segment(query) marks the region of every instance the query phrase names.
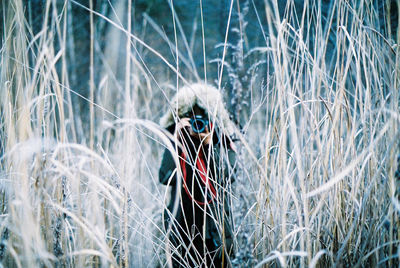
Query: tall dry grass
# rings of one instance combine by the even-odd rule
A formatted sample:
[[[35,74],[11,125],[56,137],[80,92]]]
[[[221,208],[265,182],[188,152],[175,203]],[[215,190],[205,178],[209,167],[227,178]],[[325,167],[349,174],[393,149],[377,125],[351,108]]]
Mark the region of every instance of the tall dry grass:
[[[232,192],[235,227],[236,256],[230,260],[235,267],[302,266],[377,266],[392,267],[399,264],[400,220],[392,201],[395,197],[396,183],[394,175],[397,167],[396,156],[399,152],[399,35],[388,15],[394,6],[386,5],[383,13],[379,13],[375,2],[334,0],[327,11],[320,1],[304,1],[304,9],[299,10],[297,1],[287,1],[285,10],[275,1],[264,1],[263,10],[257,10],[253,1],[230,1],[225,40],[219,40],[220,58],[210,59],[206,54],[204,26],[199,26],[203,36],[201,51],[192,51],[194,47],[188,34],[184,34],[179,18],[170,0],[173,39],[169,38],[151,17],[144,15],[144,21],[153,28],[153,35],[148,37],[140,31],[134,32],[130,25],[135,19],[131,4],[121,1],[112,6],[112,12],[107,16],[94,9],[92,0],[85,6],[76,1],[45,1],[43,25],[38,33],[34,31],[26,12],[27,7],[22,0],[1,1],[2,14],[0,82],[1,132],[1,179],[0,256],[3,267],[82,267],[86,266],[150,267],[167,265],[165,231],[162,227],[161,213],[167,198],[166,188],[158,183],[157,173],[162,151],[170,142],[156,123],[178,87],[196,79],[215,84],[224,92],[235,120],[241,123],[243,132],[237,133],[239,167]],[[71,87],[70,81],[81,74],[69,72],[69,66],[80,60],[72,55],[71,6],[90,11],[89,81],[83,81],[86,94]],[[246,24],[254,21],[262,30],[262,46],[249,47],[246,41]],[[99,48],[98,26],[109,24],[104,46]],[[168,56],[155,48],[160,39],[170,50]],[[201,53],[205,64],[199,67],[193,60],[194,53]],[[233,30],[230,19],[238,15],[239,27]],[[257,11],[257,17],[245,16],[252,9]],[[228,37],[236,34],[238,42],[230,42]],[[211,64],[218,65],[216,74],[212,72]],[[85,112],[76,108],[84,102]],[[121,67],[123,75],[116,75]]]

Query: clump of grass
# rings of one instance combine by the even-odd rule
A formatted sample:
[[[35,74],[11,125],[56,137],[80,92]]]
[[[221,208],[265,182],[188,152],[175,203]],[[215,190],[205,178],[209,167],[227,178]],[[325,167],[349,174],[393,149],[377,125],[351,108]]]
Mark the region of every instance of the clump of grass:
[[[171,11],[170,32],[164,32],[164,25],[157,25],[157,19],[135,13],[136,7],[118,1],[88,2],[87,7],[75,1],[43,1],[43,19],[38,27],[29,15],[29,1],[1,1],[0,94],[0,155],[1,174],[0,261],[6,267],[45,266],[81,267],[88,266],[139,267],[150,266],[167,266],[169,246],[161,216],[167,198],[166,189],[158,183],[157,172],[163,148],[171,146],[166,135],[155,123],[169,106],[169,100],[179,86],[195,80],[217,81],[215,86],[224,87],[231,112],[242,127],[236,134],[239,159],[236,183],[231,191],[235,224],[236,256],[229,261],[236,266],[394,266],[399,264],[399,212],[395,205],[398,198],[397,157],[399,151],[399,45],[398,22],[394,21],[399,8],[397,3],[381,5],[365,1],[332,1],[328,7],[320,1],[306,1],[300,5],[297,1],[229,2],[229,20],[224,22],[225,34],[216,48],[207,44],[206,14],[200,12],[189,36],[181,24],[181,15],[170,1],[166,8]],[[81,49],[87,49],[87,73],[81,81],[83,90],[77,88],[81,69],[74,65],[80,58],[74,54]],[[86,42],[82,41],[75,26],[78,11],[88,18]],[[210,48],[223,51],[217,60],[211,61],[207,53]],[[261,42],[247,42],[254,28],[258,28]],[[218,62],[217,72],[206,66]],[[196,55],[203,59],[203,64],[196,64]],[[201,40],[202,46],[192,45]]]

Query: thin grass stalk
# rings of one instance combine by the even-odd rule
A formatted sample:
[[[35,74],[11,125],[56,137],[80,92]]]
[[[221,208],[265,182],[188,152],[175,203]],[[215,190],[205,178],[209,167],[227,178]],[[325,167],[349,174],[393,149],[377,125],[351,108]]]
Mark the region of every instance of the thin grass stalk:
[[[95,137],[94,130],[95,119],[94,110],[94,104],[93,106],[95,93],[94,94],[95,89],[94,74],[94,38],[95,34],[94,29],[94,23],[93,14],[91,11],[89,15],[90,25],[90,54],[89,76],[90,74],[89,83],[89,101],[90,99],[89,108],[89,113],[90,113],[89,117],[90,123],[89,143],[89,147],[92,151],[94,148],[94,142]],[[93,0],[89,0],[89,10],[94,10],[93,7]]]

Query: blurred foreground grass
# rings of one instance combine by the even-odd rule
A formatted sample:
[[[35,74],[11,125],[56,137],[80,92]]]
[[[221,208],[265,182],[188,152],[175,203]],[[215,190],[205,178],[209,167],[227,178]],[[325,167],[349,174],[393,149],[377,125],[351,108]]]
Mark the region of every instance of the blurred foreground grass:
[[[374,266],[393,267],[399,265],[400,220],[392,202],[397,187],[394,175],[397,165],[396,156],[399,152],[399,53],[398,4],[394,1],[275,1],[222,1],[216,10],[222,10],[220,21],[209,14],[211,3],[206,2],[185,6],[186,1],[138,1],[130,4],[126,1],[31,1],[11,0],[1,2],[0,94],[1,130],[0,260],[4,267],[53,266],[70,267],[99,266],[150,267],[167,265],[165,254],[165,232],[161,226],[161,212],[165,203],[166,189],[158,184],[157,171],[166,139],[155,123],[168,108],[168,101],[179,87],[189,82],[205,80],[223,90],[233,120],[241,125],[238,144],[240,164],[233,194],[237,255],[231,261],[235,267],[261,266]]]

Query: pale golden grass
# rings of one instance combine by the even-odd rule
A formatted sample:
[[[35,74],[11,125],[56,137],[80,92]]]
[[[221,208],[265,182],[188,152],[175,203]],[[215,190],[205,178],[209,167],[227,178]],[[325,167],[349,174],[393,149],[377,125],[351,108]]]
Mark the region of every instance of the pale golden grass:
[[[90,30],[92,38],[96,27],[92,18],[97,17],[112,26],[107,34],[110,42],[104,54],[97,52],[94,38],[90,42],[90,69],[89,94],[87,98],[70,87],[68,68],[68,24],[72,4],[91,11],[92,0],[87,8],[73,1],[47,1],[42,31],[33,36],[21,0],[0,3],[5,7],[0,66],[0,96],[2,141],[5,153],[1,156],[1,206],[0,229],[3,241],[6,245],[2,262],[4,267],[66,266],[142,267],[167,266],[170,250],[162,224],[161,214],[167,198],[166,188],[158,183],[158,168],[164,148],[174,149],[165,132],[155,123],[167,108],[176,87],[188,83],[180,70],[182,64],[191,71],[198,80],[205,80],[194,67],[193,53],[179,23],[179,14],[171,12],[171,21],[174,25],[174,40],[161,36],[172,49],[176,61],[172,62],[121,23],[122,12],[127,12],[128,21],[133,21],[131,5],[117,4],[112,18],[95,11],[90,12]],[[250,87],[252,108],[242,133],[238,133],[239,172],[230,193],[234,204],[236,252],[248,246],[256,267],[281,266],[391,266],[399,264],[400,221],[391,201],[395,191],[396,156],[399,152],[399,38],[386,39],[374,28],[377,24],[373,6],[364,0],[354,9],[347,1],[335,0],[327,25],[321,25],[321,7],[313,1],[305,1],[306,12],[297,15],[291,8],[281,18],[276,1],[265,3],[267,37],[263,46],[249,49],[249,54],[269,55],[271,68],[260,74],[265,81],[270,81],[265,89],[255,82]],[[140,51],[150,52],[164,64],[152,73]],[[75,112],[72,95],[89,104],[88,117]],[[97,85],[94,80],[94,57],[102,58],[101,78]],[[115,53],[119,45],[117,40],[125,40],[124,62],[119,62]],[[125,65],[125,77],[123,83],[114,76],[118,65]],[[230,23],[228,19],[221,63],[224,67]],[[206,74],[216,78],[218,88],[226,71],[222,66],[217,74]],[[332,54],[327,39],[336,35],[336,46]],[[153,28],[161,34],[161,28],[148,18]],[[315,24],[313,29],[306,28],[312,19]],[[207,58],[204,41],[202,55]],[[230,11],[237,2],[231,1]],[[167,80],[169,71],[174,74]],[[349,25],[349,13],[353,18]]]

